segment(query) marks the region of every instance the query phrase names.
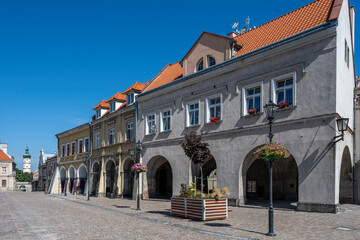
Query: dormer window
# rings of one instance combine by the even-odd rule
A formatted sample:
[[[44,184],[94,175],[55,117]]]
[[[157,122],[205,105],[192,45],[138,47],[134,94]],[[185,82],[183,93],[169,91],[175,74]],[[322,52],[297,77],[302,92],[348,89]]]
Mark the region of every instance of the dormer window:
[[[96,112],[96,119],[100,118],[101,116],[101,109],[97,109]]]
[[[214,57],[210,56],[208,56],[208,66],[210,67],[216,64],[216,61]]]
[[[203,70],[204,67],[203,60],[202,58],[198,63],[197,66],[196,70],[198,71],[196,72]]]
[[[111,113],[115,112],[115,108],[116,104],[117,103],[114,102],[110,103],[110,113]]]
[[[134,93],[132,93],[128,95],[127,96],[127,106],[132,105],[134,103],[135,99],[135,97],[137,94],[133,92]]]

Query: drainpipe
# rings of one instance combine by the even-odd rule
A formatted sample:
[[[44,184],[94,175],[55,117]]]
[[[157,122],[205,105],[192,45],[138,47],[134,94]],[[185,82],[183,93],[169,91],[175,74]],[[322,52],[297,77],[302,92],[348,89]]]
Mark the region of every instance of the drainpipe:
[[[88,170],[88,189],[87,187],[88,193],[87,200],[90,201],[90,191],[91,185],[90,187],[91,170],[92,170],[91,167],[92,166],[91,163],[93,146],[93,129],[92,122],[90,122],[89,125],[90,130],[89,143],[89,153]]]
[[[357,113],[359,110],[360,96],[356,95],[355,94],[354,103],[354,128],[353,126],[354,131],[355,135],[354,133],[353,146],[354,144],[353,151],[353,157],[354,161],[353,172],[353,201],[354,203],[358,203],[359,199],[358,198],[358,193],[357,170],[357,165],[356,167],[357,159],[357,140],[358,142],[357,133]]]

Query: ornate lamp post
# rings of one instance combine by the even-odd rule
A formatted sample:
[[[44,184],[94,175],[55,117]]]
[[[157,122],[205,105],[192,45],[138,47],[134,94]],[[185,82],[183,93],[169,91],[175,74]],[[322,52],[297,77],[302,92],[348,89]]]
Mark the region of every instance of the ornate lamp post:
[[[272,163],[274,160],[269,159],[270,165],[269,184],[270,191],[269,204],[269,232],[265,235],[272,236],[277,236],[274,232],[274,220],[273,201],[272,182],[273,179],[272,174]],[[270,128],[268,136],[271,144],[273,136],[272,129],[272,122],[273,122],[278,105],[272,102],[274,101],[270,100],[269,103],[264,106],[265,111],[268,119]]]
[[[137,209],[135,210],[141,210],[140,207],[140,177],[139,179],[140,174],[138,171],[136,174],[138,187],[137,188]],[[140,140],[136,143],[135,147],[136,157],[136,163],[140,163],[140,156],[142,148],[142,144]]]

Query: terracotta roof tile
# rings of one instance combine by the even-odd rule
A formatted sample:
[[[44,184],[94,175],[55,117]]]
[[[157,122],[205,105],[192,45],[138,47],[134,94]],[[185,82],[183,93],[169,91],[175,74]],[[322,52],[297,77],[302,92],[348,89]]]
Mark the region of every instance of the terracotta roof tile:
[[[103,108],[108,109],[109,108],[109,104],[104,100],[101,101],[101,102],[96,105],[93,109],[94,110],[98,108]]]
[[[11,160],[9,161],[13,160],[4,152],[0,149],[0,161],[3,160]]]
[[[182,66],[181,68],[180,62],[178,62],[172,65],[170,64],[155,80],[151,83],[149,87],[145,89],[145,92],[160,86],[168,83],[172,81],[181,77],[182,77],[183,71]]]
[[[106,103],[108,103],[114,99],[118,100],[123,102],[126,101],[126,95],[120,92],[117,92],[116,94],[111,97],[111,98],[106,101]]]
[[[293,11],[273,20],[240,35],[234,38],[234,40],[237,44],[242,46],[235,56],[236,57],[252,51],[278,41],[296,34],[321,24],[327,22],[329,19],[329,13],[333,12],[331,21],[337,19],[339,13],[332,9],[333,0],[318,0]],[[342,0],[335,0],[337,2],[342,2]],[[334,4],[334,8],[339,5]]]
[[[125,94],[130,91],[132,90],[140,92],[146,87],[146,84],[138,82],[135,83],[129,87],[126,91],[122,92]]]

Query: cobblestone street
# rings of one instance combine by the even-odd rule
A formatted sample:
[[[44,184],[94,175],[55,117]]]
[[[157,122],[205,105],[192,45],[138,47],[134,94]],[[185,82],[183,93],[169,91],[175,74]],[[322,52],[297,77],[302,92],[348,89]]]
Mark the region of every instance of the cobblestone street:
[[[360,239],[360,229],[359,225],[360,205],[344,205],[341,213],[335,214],[306,213],[302,212],[279,210],[275,210],[275,229],[276,237],[267,237],[268,211],[264,209],[230,207],[231,211],[227,220],[204,222],[172,217],[166,209],[170,209],[170,202],[156,201],[141,201],[141,211],[136,211],[136,201],[123,199],[91,198],[91,201],[86,201],[86,197],[80,196],[70,196],[48,195],[38,192],[33,193],[19,192],[0,193],[0,239],[113,239],[257,239]]]

